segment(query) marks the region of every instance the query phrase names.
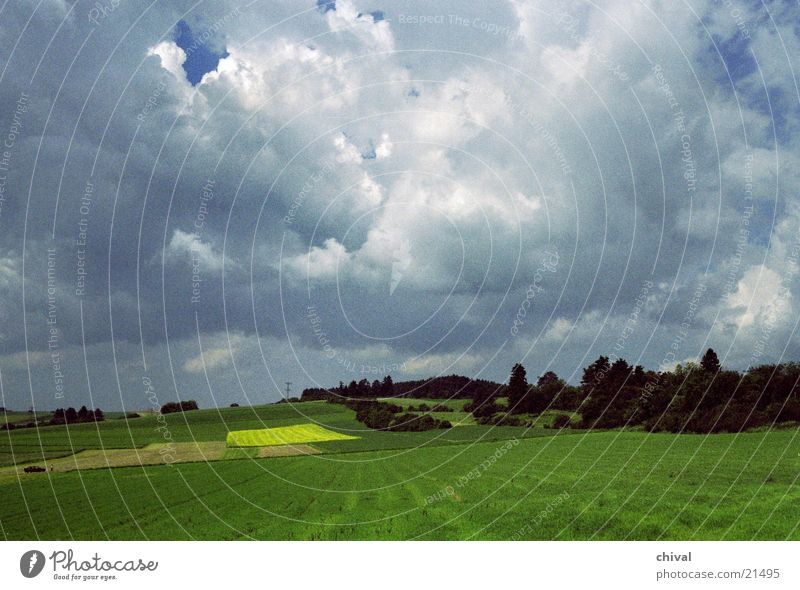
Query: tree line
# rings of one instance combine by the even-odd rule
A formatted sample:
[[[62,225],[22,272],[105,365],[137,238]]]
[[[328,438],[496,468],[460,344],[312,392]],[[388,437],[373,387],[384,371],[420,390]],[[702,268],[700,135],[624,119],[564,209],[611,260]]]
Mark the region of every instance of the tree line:
[[[381,397],[414,397],[436,399],[470,398],[464,409],[473,413],[480,424],[525,425],[519,414],[538,415],[548,409],[578,413],[580,420],[572,423],[567,416],[559,416],[557,427],[571,426],[586,429],[637,426],[652,432],[660,431],[701,433],[734,432],[781,423],[800,422],[800,364],[795,362],[759,365],[742,372],[723,368],[714,350],[709,348],[698,362],[690,362],[669,371],[648,370],[619,358],[611,362],[607,356],[601,356],[583,370],[580,386],[570,385],[552,371],[546,372],[529,384],[525,368],[520,363],[513,366],[507,385],[455,375],[397,383],[389,376],[371,383],[365,379],[330,389],[312,388],[303,391],[301,401],[321,399],[346,403],[356,409],[350,400],[366,400]],[[358,407],[366,421],[381,428],[400,422],[394,409],[371,404],[363,404]]]
[[[365,399],[383,397],[410,397],[432,399],[470,399],[479,394],[495,395],[504,390],[504,385],[490,381],[470,378],[458,375],[440,376],[427,379],[394,383],[390,374],[381,380],[375,380],[370,383],[366,378],[357,382],[354,380],[347,384],[340,382],[337,387],[329,388],[308,388],[303,390],[300,401],[328,400],[331,396],[346,399]]]
[[[73,407],[63,408],[56,409],[50,419],[40,420],[35,420],[27,422],[7,423],[0,426],[0,430],[13,430],[23,428],[30,428],[42,426],[72,424],[104,421],[105,417],[103,411],[98,408],[94,410],[89,409],[84,405],[77,410]]]
[[[547,408],[577,411],[581,417],[579,428],[612,428],[641,425],[648,431],[690,432],[697,433],[733,432],[780,423],[800,421],[800,363],[787,363],[756,366],[742,372],[724,369],[713,349],[708,349],[698,363],[690,362],[671,371],[656,372],[633,366],[621,358],[611,363],[608,357],[602,356],[584,369],[580,387],[569,386],[551,372],[540,377],[535,386],[528,385],[524,368],[518,364],[512,370],[507,389],[509,413],[539,413]]]
[[[73,407],[63,408],[59,408],[54,411],[53,417],[50,421],[50,425],[70,424],[102,421],[105,419],[103,411],[97,408],[93,411],[89,409],[84,405],[77,412]]]

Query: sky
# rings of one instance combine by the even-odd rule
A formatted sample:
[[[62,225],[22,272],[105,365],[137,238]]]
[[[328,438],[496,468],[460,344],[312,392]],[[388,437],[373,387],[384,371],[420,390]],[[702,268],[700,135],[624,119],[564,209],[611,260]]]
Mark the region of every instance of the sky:
[[[551,369],[573,384],[600,354],[661,371],[698,358],[710,346],[730,369],[800,359],[798,261],[800,257],[800,96],[795,66],[800,65],[800,9],[796,2],[441,1],[309,0],[155,2],[22,0],[2,5],[0,26],[0,405],[11,408],[77,406],[138,410],[178,399],[196,399],[201,407],[270,402],[310,387],[391,376],[396,381],[453,373],[505,382],[513,363],[523,362],[531,378]]]

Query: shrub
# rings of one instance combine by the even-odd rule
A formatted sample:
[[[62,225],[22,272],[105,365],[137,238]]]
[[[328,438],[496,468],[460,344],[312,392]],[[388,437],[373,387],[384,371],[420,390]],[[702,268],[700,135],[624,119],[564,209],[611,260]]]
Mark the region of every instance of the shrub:
[[[800,421],[800,399],[795,398],[787,400],[777,416],[779,421]]]
[[[28,466],[24,468],[24,473],[29,473],[46,472],[46,468],[39,466]]]
[[[357,419],[368,427],[377,430],[385,430],[389,428],[395,416],[396,415],[385,408],[377,407],[370,407],[359,410],[356,415]]]
[[[428,415],[421,415],[409,413],[405,413],[396,417],[391,424],[390,429],[394,431],[417,432],[440,428],[440,421]]]
[[[552,427],[560,429],[567,428],[571,425],[571,417],[565,414],[557,414],[554,418],[552,422]]]
[[[515,416],[505,413],[501,414],[486,416],[482,416],[477,419],[478,424],[484,425],[503,426],[523,426],[524,424],[523,420]]]
[[[487,417],[491,416],[501,410],[501,407],[493,401],[488,401],[481,404],[476,404],[475,402],[465,405],[465,410],[471,412],[476,418]]]
[[[433,412],[451,412],[455,411],[451,407],[440,404],[437,404],[431,408],[432,413]]]
[[[714,426],[713,430],[704,424],[702,428],[694,430],[696,432],[740,432],[750,425],[748,422],[748,415],[750,412],[744,408],[734,406],[729,408],[721,414],[720,419]],[[753,417],[756,417],[754,412]]]
[[[192,400],[185,400],[187,401],[175,402],[168,402],[161,407],[161,413],[165,414],[195,410],[199,409],[196,401]]]

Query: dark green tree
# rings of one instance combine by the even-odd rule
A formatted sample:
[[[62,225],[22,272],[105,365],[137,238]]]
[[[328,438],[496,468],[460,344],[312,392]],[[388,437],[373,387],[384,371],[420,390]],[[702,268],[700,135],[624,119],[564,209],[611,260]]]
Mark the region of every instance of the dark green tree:
[[[590,394],[592,389],[604,380],[610,369],[610,363],[608,357],[600,356],[596,361],[584,369],[581,381],[581,385],[587,390],[587,394]]]
[[[700,363],[702,369],[707,372],[712,373],[717,373],[721,368],[719,360],[717,355],[713,349],[709,348],[703,356]]]
[[[388,397],[393,396],[394,392],[394,386],[393,381],[391,375],[388,375],[384,377],[382,384],[382,392],[383,396]]]
[[[507,391],[508,393],[508,408],[510,413],[520,413],[524,412],[528,409],[526,405],[529,386],[527,380],[525,368],[519,362],[513,366],[509,380]]]
[[[535,414],[539,414],[549,408],[552,407],[556,399],[561,393],[566,385],[553,371],[547,371],[538,378],[536,387],[531,390],[528,397],[528,411]]]
[[[556,383],[561,381],[557,375],[557,374],[552,371],[547,371],[539,377],[537,382],[537,386],[540,387],[553,383]]]
[[[582,420],[585,427],[592,427],[606,410],[613,394],[613,387],[609,387],[608,378],[611,367],[608,357],[600,356],[597,360],[584,369],[581,384],[584,396],[587,398],[581,409]]]

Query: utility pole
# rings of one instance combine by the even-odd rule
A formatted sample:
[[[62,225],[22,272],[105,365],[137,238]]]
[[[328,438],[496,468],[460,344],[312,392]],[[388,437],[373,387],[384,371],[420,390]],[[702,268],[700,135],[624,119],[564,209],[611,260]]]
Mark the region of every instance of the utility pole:
[[[292,384],[292,382],[285,382],[286,384],[286,399],[288,400],[290,396],[290,388]]]

